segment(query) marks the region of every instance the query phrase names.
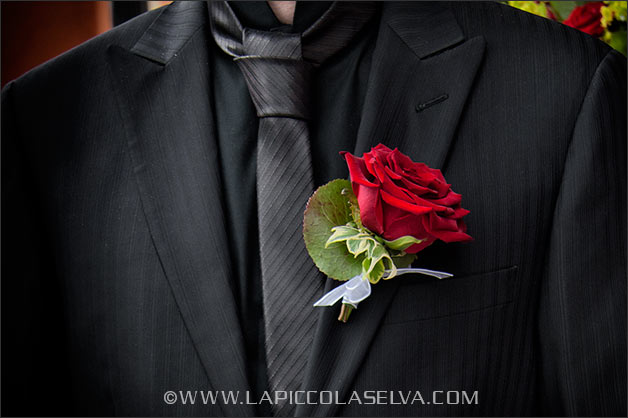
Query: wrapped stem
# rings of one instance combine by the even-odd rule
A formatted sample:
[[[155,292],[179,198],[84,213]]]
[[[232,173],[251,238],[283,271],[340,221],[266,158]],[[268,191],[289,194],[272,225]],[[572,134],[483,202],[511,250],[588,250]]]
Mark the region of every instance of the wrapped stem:
[[[353,305],[345,303],[344,302],[341,306],[340,314],[338,318],[338,320],[343,322],[346,323],[354,307]]]

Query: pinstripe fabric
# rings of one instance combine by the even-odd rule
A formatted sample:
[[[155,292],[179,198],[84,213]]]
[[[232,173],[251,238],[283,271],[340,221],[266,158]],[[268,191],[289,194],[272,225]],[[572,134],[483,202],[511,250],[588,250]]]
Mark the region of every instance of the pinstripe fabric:
[[[312,65],[301,60],[300,35],[253,31],[246,29],[243,35],[245,56],[237,59],[246,81],[260,120],[259,125],[257,160],[257,193],[260,252],[264,308],[265,339],[270,389],[274,391],[298,390],[303,378],[303,367],[306,363],[307,351],[311,345],[316,317],[313,313],[312,304],[320,294],[323,281],[306,251],[300,232],[305,203],[313,190],[312,168],[306,119],[308,115],[307,96]],[[287,416],[292,414],[295,405],[283,403],[273,405],[274,415]],[[293,309],[297,300],[302,309]]]
[[[626,59],[589,35],[495,2],[384,2],[354,154],[379,141],[440,169],[465,199],[473,243],[433,245],[421,254],[421,265],[454,273],[452,281],[410,276],[382,283],[348,325],[336,322],[334,309],[321,309],[303,389],[338,391],[340,404],[298,405],[296,416],[626,416]],[[233,267],[229,256],[220,165],[232,163],[221,157],[212,116],[221,102],[212,103],[211,62],[222,51],[213,51],[204,3],[175,2],[164,9],[146,13],[29,72],[5,87],[2,99],[2,410],[6,416],[255,416],[254,405],[201,402],[166,404],[162,396],[166,390],[238,390],[242,401],[247,385],[245,354],[233,292]],[[394,393],[396,404],[349,403],[351,394],[367,391]],[[431,395],[443,403],[449,391],[478,392],[477,404],[435,404]],[[399,392],[412,398],[418,389],[426,403],[401,404]],[[418,113],[415,106],[445,94],[448,99]],[[199,26],[175,23],[197,12]]]
[[[302,118],[307,116],[308,85],[304,83],[309,77],[311,66],[300,59],[299,36],[275,33],[259,34],[245,44],[245,52],[249,55],[283,56],[290,59],[242,58],[237,61],[245,77],[260,120],[259,127],[257,161],[257,190],[259,233],[265,324],[265,339],[270,390],[298,390],[303,378],[303,369],[312,340],[316,317],[313,311],[312,304],[321,292],[323,281],[307,253],[301,235],[302,214],[309,196],[313,190],[312,169],[307,124]],[[294,405],[285,403],[272,406],[276,415],[283,416],[292,415]]]
[[[245,79],[259,119],[257,162],[257,195],[260,253],[264,307],[265,339],[269,385],[272,391],[297,391],[302,384],[317,317],[311,304],[321,295],[323,284],[322,277],[308,255],[302,239],[302,218],[306,203],[313,190],[313,177],[307,121],[310,116],[310,89],[315,64],[319,64],[346,45],[369,19],[372,13],[369,7],[351,16],[346,27],[341,16],[353,8],[345,6],[330,8],[306,33],[319,34],[318,27],[330,32],[330,36],[319,36],[319,45],[313,48],[312,61],[306,61],[303,56],[301,34],[261,31],[242,27],[226,3],[213,4],[216,12],[213,16],[212,32],[217,43],[225,52],[233,55]],[[273,405],[274,415],[285,416],[293,414],[296,404],[284,403]],[[240,33],[241,45],[236,41]]]

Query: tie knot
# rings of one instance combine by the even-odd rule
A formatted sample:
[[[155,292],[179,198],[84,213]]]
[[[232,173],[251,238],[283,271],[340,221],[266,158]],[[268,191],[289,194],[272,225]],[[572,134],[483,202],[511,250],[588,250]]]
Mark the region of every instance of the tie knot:
[[[247,83],[252,100],[255,106],[258,117],[291,117],[303,119],[309,119],[310,113],[309,95],[313,69],[312,65],[302,59],[301,50],[301,35],[279,32],[266,32],[245,28],[243,34],[243,44],[244,55],[236,59]]]
[[[283,58],[302,59],[301,40],[301,35],[299,34],[280,32],[261,31],[248,28],[244,28],[242,38],[243,49],[245,56],[256,56],[268,58]]]
[[[275,117],[280,116],[306,119],[310,117],[308,97],[310,93],[314,66],[320,66],[323,62],[337,53],[363,28],[375,13],[377,8],[374,2],[334,2],[320,18],[301,34],[276,31],[261,31],[243,27],[234,12],[226,1],[209,1],[210,19],[212,35],[217,45],[226,53],[233,57],[243,73],[253,102],[256,108],[258,117]]]

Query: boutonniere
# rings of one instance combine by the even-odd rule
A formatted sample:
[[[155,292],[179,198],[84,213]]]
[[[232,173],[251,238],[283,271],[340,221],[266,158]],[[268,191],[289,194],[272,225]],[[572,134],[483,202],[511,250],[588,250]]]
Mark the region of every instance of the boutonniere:
[[[342,299],[342,306],[339,320],[346,322],[352,310],[371,294],[371,285],[376,284],[382,279],[387,280],[406,273],[418,273],[441,278],[452,277],[449,273],[410,267],[419,252],[439,239],[447,243],[471,240],[462,218],[470,212],[461,207],[461,195],[454,192],[439,170],[431,168],[422,163],[416,163],[396,149],[392,150],[384,145],[380,144],[359,158],[345,151],[341,153],[348,165],[351,180],[336,179],[318,188],[309,200],[304,215],[303,234],[307,250],[319,270],[332,279],[347,282],[332,290],[316,302],[313,306],[332,306]]]

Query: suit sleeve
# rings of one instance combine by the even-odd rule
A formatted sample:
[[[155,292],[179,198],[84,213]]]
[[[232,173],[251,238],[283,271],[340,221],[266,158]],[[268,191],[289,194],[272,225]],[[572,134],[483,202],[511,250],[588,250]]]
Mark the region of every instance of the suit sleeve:
[[[626,416],[626,150],[626,58],[613,50],[600,63],[585,96],[566,158],[562,182],[555,209],[545,273],[542,279],[538,323],[540,358],[541,413],[545,415],[590,416]]]
[[[2,271],[1,280],[2,348],[2,415],[23,416],[66,415],[72,412],[66,408],[70,403],[70,392],[66,359],[62,296],[55,278],[51,252],[46,243],[43,223],[38,206],[36,188],[32,179],[33,167],[29,167],[23,152],[24,143],[18,132],[13,101],[13,83],[2,90],[2,138],[1,161],[2,187],[1,191],[2,205],[2,243],[1,247]]]

